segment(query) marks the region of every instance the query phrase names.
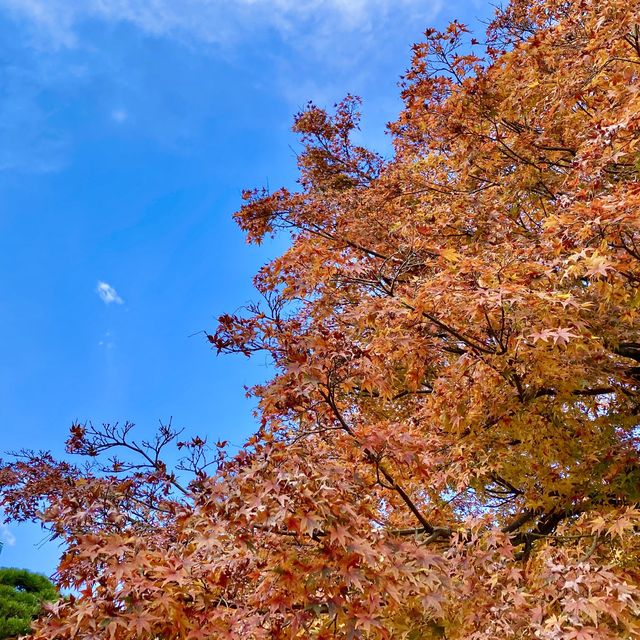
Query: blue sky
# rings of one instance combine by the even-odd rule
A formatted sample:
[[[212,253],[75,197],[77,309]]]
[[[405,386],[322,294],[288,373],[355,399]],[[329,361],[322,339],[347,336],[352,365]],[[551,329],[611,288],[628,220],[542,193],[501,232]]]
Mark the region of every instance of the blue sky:
[[[295,185],[295,139],[289,132],[292,116],[309,100],[328,107],[349,92],[364,97],[362,142],[384,152],[390,148],[383,127],[399,111],[397,80],[410,61],[410,46],[428,26],[443,26],[455,16],[473,27],[492,13],[488,2],[429,0],[0,0],[0,395],[1,449],[38,448],[60,453],[69,425],[75,420],[98,423],[131,420],[146,434],[172,415],[175,425],[240,444],[255,426],[243,389],[269,374],[263,360],[214,356],[198,331],[214,329],[218,314],[236,309],[254,298],[250,279],[260,265],[281,249],[283,240],[259,248],[247,246],[231,219],[244,187]],[[53,573],[58,548],[39,544],[44,535],[36,526],[0,527],[4,547],[0,564]]]

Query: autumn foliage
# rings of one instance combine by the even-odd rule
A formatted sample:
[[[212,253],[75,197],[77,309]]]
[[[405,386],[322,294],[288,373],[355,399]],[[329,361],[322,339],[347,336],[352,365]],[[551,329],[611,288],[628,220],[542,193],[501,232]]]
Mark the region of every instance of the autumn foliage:
[[[248,191],[237,219],[251,243],[280,232],[291,234],[290,249],[259,271],[254,283],[265,300],[240,315],[224,316],[209,342],[220,352],[266,352],[273,362],[274,378],[252,391],[259,401],[260,428],[238,455],[198,439],[177,443],[185,456],[178,471],[167,468],[163,453],[177,434],[165,426],[154,442],[137,443],[130,428],[73,426],[69,450],[100,460],[119,449],[138,454],[86,468],[28,452],[1,470],[2,501],[11,519],[39,519],[65,544],[57,581],[75,595],[56,604],[40,622],[34,638],[183,639],[555,639],[574,640],[640,638],[640,6],[636,0],[515,0],[495,18],[481,44],[456,22],[443,33],[428,31],[401,86],[405,107],[390,128],[396,152],[388,161],[350,141],[358,122],[358,100],[348,97],[330,114],[312,104],[294,119],[301,142],[299,191]]]

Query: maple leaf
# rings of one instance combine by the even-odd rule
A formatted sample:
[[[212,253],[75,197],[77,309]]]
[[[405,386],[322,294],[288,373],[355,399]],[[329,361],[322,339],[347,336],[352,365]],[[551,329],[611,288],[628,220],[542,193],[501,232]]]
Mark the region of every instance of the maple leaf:
[[[129,615],[126,620],[126,625],[135,630],[136,636],[141,636],[145,633],[151,632],[151,619],[148,614],[141,612],[137,612],[137,613]]]
[[[565,345],[569,343],[571,338],[578,338],[579,336],[571,331],[569,328],[558,328],[554,329],[545,329],[541,331],[530,334],[529,338],[533,340],[534,344],[539,341],[547,342],[552,341],[554,345]]]
[[[177,561],[174,561],[162,569],[163,586],[171,582],[177,583],[178,585],[183,584],[187,581],[187,577],[185,574],[184,568],[181,562]]]
[[[350,538],[350,535],[348,529],[342,525],[339,524],[329,529],[329,538],[332,542],[336,542],[340,545],[344,547],[347,543]]]

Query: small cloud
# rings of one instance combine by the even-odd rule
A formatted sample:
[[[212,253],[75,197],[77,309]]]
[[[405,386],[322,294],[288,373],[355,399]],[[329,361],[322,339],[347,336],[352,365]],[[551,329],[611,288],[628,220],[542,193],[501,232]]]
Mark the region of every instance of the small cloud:
[[[120,297],[115,289],[109,284],[105,282],[99,281],[96,288],[96,291],[104,303],[108,305],[112,303],[123,304],[124,300]]]
[[[121,124],[125,122],[128,118],[128,113],[125,109],[120,108],[114,109],[111,113],[111,117],[112,121],[117,122],[115,123]]]
[[[6,524],[0,524],[0,541],[8,546],[14,546],[16,542],[16,539],[14,535]]]

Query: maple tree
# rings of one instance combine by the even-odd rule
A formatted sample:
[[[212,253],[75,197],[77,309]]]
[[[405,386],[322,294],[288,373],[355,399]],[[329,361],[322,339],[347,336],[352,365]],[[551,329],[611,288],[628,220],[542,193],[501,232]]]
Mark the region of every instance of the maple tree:
[[[236,218],[252,243],[278,231],[291,234],[290,249],[260,270],[254,282],[265,300],[240,315],[225,315],[209,340],[218,352],[268,353],[274,366],[273,379],[251,391],[259,400],[260,429],[236,456],[199,438],[182,442],[170,425],[162,428],[154,442],[136,442],[131,427],[73,425],[68,450],[99,459],[118,449],[137,455],[85,467],[57,461],[50,454],[26,452],[0,470],[2,504],[10,519],[38,519],[65,543],[57,581],[75,595],[54,605],[37,626],[34,638],[276,638],[620,639],[640,637],[640,319],[640,149],[640,5],[620,0],[513,0],[489,26],[485,43],[477,43],[458,22],[443,32],[427,31],[401,87],[405,108],[390,127],[395,153],[387,160],[351,141],[358,124],[358,100],[348,96],[331,114],[311,104],[296,117],[294,129],[301,137],[299,192],[250,190]],[[177,471],[168,468],[163,452],[174,442],[185,454]]]

